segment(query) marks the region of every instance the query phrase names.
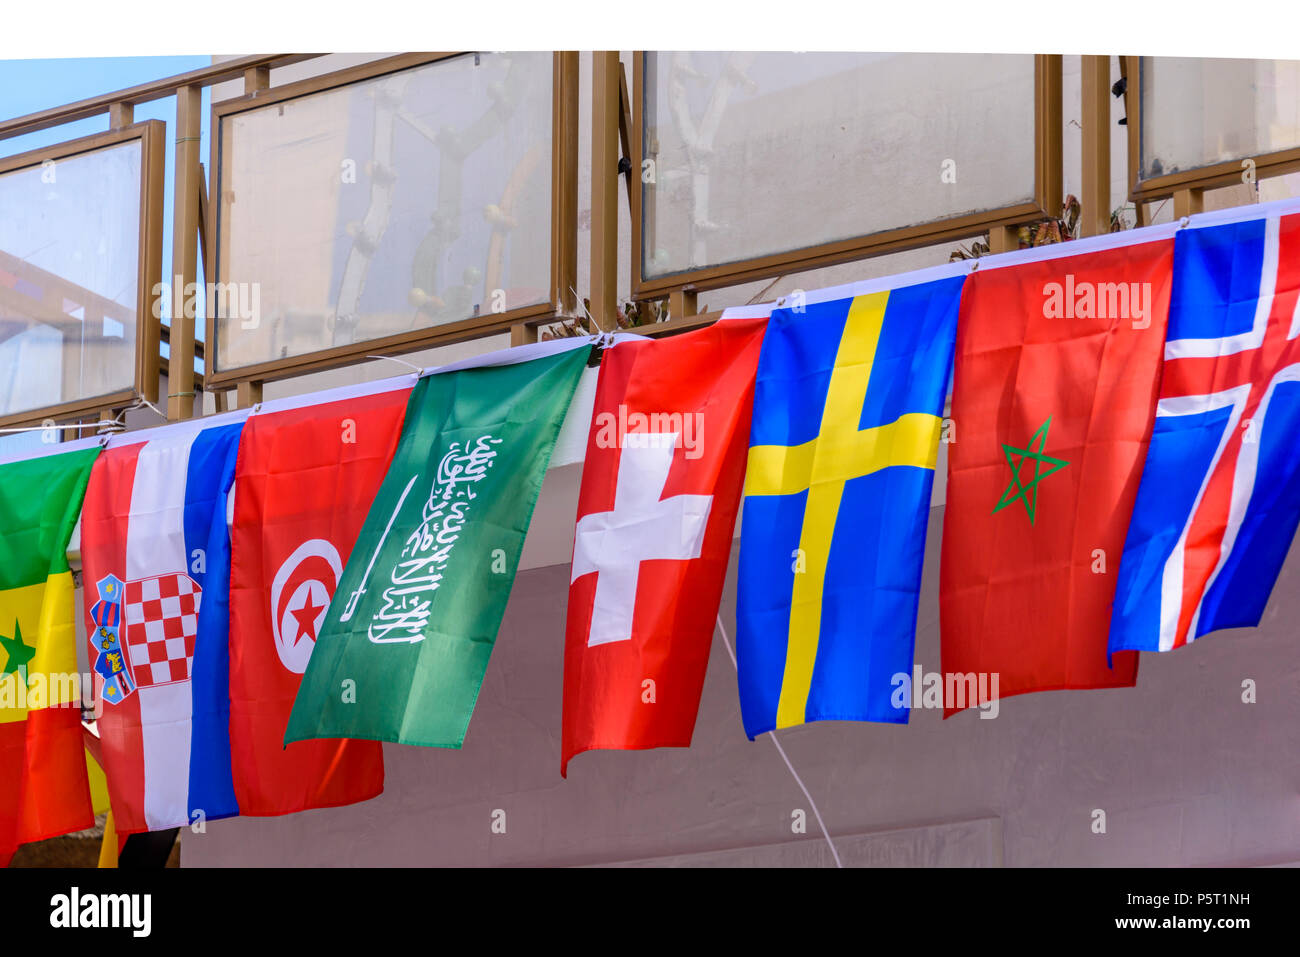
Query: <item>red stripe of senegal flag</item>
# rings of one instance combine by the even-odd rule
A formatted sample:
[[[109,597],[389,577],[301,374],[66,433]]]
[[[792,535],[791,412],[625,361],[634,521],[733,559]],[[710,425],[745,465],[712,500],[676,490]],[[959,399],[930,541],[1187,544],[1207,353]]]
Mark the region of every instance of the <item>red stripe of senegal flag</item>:
[[[98,447],[0,465],[0,866],[4,865],[18,845],[94,826],[81,727],[76,653],[74,587],[66,553]]]
[[[1130,686],[1136,683],[1137,653],[1118,653],[1108,663],[1106,639],[1118,565],[1152,430],[1171,284],[1173,241],[1169,239],[973,272],[963,290],[957,337],[940,587],[941,636],[946,716],[982,700],[1036,691]]]

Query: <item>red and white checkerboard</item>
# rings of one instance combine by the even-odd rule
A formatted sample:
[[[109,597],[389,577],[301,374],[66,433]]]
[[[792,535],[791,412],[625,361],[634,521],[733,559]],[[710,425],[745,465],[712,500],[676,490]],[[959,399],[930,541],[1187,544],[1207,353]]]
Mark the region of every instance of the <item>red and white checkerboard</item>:
[[[137,687],[143,687],[188,680],[191,675],[201,595],[201,588],[185,574],[172,574],[126,582],[124,612],[126,646]]]

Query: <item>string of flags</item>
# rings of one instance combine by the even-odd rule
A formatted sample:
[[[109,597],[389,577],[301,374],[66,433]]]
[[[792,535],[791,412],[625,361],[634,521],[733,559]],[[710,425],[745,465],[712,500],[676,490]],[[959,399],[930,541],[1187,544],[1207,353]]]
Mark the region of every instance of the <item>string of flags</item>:
[[[427,372],[109,438],[76,442],[0,464],[0,863],[19,846],[92,824],[78,701],[93,700],[115,826],[122,835],[238,815],[273,816],[367,800],[384,790],[383,743],[462,747],[549,462],[586,370],[599,358],[575,527],[565,632],[561,772],[584,750],[690,746],[736,523],[740,521],[736,649],[741,712],[747,736],[823,719],[907,723],[917,614],[928,519],[941,443],[948,449],[939,585],[944,716],[1016,694],[1135,685],[1139,651],[1170,651],[1224,627],[1257,626],[1300,519],[1300,304],[1300,204],[1291,200],[923,271],[729,311],[711,327],[659,340],[621,334],[514,348]],[[85,695],[76,683],[75,614],[85,623],[93,688]],[[83,605],[77,610],[67,552],[79,526]]]

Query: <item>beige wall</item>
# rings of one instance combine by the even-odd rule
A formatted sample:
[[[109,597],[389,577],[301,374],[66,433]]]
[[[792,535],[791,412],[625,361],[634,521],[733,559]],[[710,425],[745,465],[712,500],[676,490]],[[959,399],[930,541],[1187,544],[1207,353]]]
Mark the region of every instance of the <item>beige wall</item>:
[[[1174,653],[1143,655],[1137,688],[1047,693],[1006,698],[994,720],[967,711],[944,722],[939,711],[914,711],[908,726],[826,721],[781,731],[777,737],[822,815],[844,864],[1200,866],[1300,863],[1300,770],[1292,758],[1300,745],[1300,668],[1293,623],[1300,615],[1300,561],[1294,554],[1284,569],[1261,628],[1218,633]],[[182,866],[590,865],[647,861],[670,864],[832,864],[809,803],[767,735],[749,743],[741,727],[734,667],[720,636],[715,636],[693,747],[642,752],[589,752],[574,758],[566,781],[559,776],[563,632],[569,568],[562,564],[520,573],[462,751],[385,745],[386,791],[368,803],[277,818],[209,822],[205,835],[182,835]],[[939,670],[937,587],[942,508],[931,512],[915,661],[927,671]],[[734,644],[735,554],[720,616]],[[1258,682],[1258,704],[1242,704],[1242,681]],[[806,812],[808,833],[791,833],[792,812]],[[1092,833],[1093,811],[1106,811],[1107,833]],[[506,834],[491,833],[492,814],[506,811]]]

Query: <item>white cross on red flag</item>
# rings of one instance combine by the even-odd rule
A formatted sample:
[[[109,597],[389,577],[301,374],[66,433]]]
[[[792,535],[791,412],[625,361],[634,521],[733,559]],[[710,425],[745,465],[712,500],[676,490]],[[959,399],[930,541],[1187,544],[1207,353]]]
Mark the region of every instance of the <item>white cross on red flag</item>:
[[[736,319],[669,339],[624,341],[608,349],[602,358],[578,506],[566,634],[561,775],[574,755],[591,749],[639,749],[690,745],[730,551],[745,469],[755,376],[766,320]]]

